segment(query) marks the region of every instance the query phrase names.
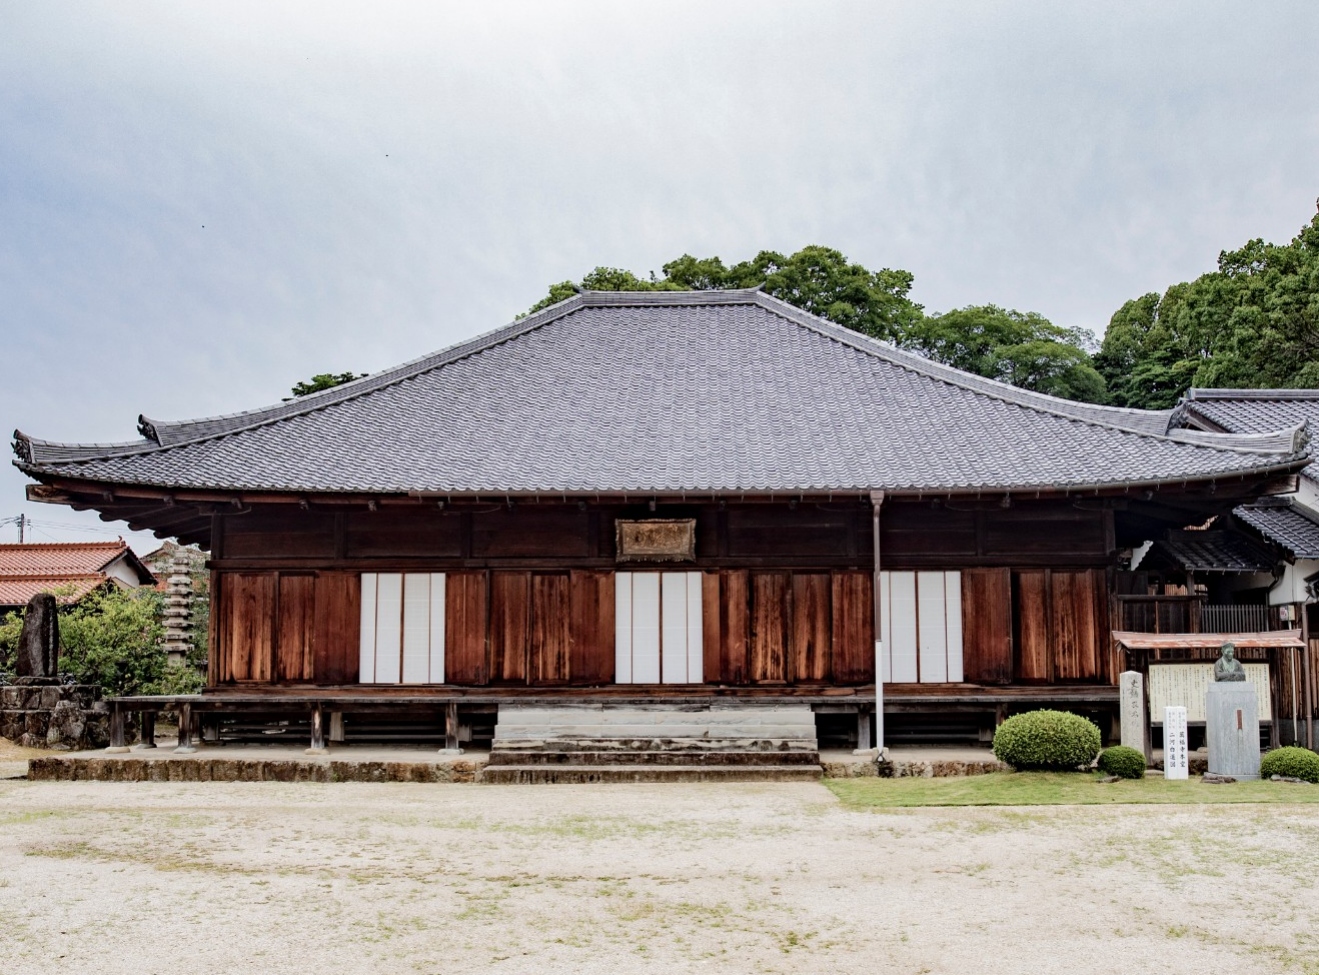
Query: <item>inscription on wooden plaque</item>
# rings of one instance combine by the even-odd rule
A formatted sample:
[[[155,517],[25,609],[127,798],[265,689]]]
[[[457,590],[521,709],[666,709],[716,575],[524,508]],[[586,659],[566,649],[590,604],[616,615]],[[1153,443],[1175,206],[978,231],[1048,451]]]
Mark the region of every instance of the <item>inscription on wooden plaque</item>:
[[[616,520],[617,553],[616,558],[619,562],[647,562],[690,561],[695,559],[695,519],[665,519],[623,520]]]

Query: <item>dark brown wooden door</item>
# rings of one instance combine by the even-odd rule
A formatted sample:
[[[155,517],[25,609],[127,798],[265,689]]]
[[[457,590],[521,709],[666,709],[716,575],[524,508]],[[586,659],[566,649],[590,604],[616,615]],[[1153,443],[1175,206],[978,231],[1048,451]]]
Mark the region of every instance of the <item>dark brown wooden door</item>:
[[[963,655],[964,677],[968,682],[987,684],[1006,684],[1011,682],[1013,668],[1011,572],[1006,568],[963,569],[962,577]]]
[[[834,572],[832,580],[832,678],[835,683],[844,684],[871,683],[875,678],[873,580],[872,573],[859,571]]]
[[[751,576],[751,633],[748,674],[751,683],[785,684],[789,677],[788,655],[790,640],[789,575],[781,572],[753,572]]]
[[[570,680],[571,640],[571,623],[570,579],[567,573],[536,573],[531,576],[531,622],[527,664],[528,683],[537,686],[564,684]]]
[[[789,677],[795,683],[819,683],[827,680],[831,673],[832,617],[832,594],[831,579],[829,573],[794,573],[792,577],[791,599],[792,631]]]
[[[490,577],[489,666],[491,683],[525,684],[527,680],[527,665],[531,623],[531,572],[493,572]]]
[[[275,679],[281,681],[309,681],[313,678],[314,656],[316,576],[312,574],[294,574],[280,573],[278,587],[275,661]]]
[[[250,573],[249,572],[224,573],[221,591],[223,597],[219,636],[220,682],[251,681],[270,681],[272,674],[272,663],[277,575],[272,572]]]
[[[574,685],[596,685],[613,683],[615,673],[615,573],[608,571],[583,571],[570,573],[571,607],[571,651],[569,665],[569,678]]]
[[[1108,638],[1106,577],[1102,569],[1078,570],[1025,570],[1014,573],[1015,615],[1018,678],[1023,681],[1090,682],[1106,677],[1102,663]]]
[[[322,572],[317,575],[315,586],[315,610],[313,652],[313,677],[318,684],[348,684],[357,682],[360,668],[361,588],[360,574],[347,572]]]
[[[488,606],[488,583],[487,572],[449,572],[446,577],[446,622],[445,679],[448,684],[480,686],[486,684],[489,678],[487,658]]]

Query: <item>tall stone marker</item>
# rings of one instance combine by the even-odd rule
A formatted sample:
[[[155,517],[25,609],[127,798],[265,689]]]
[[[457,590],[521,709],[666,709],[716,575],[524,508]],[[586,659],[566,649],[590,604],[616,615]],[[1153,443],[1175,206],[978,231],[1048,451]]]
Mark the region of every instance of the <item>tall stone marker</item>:
[[[1189,767],[1187,709],[1183,706],[1166,706],[1163,727],[1164,739],[1164,772],[1166,780],[1187,780],[1189,776]]]
[[[48,593],[39,593],[31,598],[26,608],[19,643],[16,664],[16,676],[32,682],[49,681],[54,682],[58,675],[59,630],[56,601],[54,596]]]
[[[1210,773],[1240,780],[1255,780],[1259,778],[1260,763],[1258,691],[1246,678],[1242,664],[1235,658],[1235,646],[1229,642],[1222,645],[1220,659],[1215,663],[1214,682],[1208,686],[1206,697],[1206,734],[1208,750],[1208,769]]]
[[[1136,671],[1125,671],[1120,676],[1120,722],[1121,744],[1135,749],[1148,757],[1143,675]]]

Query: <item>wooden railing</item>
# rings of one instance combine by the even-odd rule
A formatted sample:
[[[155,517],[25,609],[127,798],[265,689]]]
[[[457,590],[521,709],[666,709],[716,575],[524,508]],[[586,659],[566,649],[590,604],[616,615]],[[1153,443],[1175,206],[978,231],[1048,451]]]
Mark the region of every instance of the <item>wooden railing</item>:
[[[1269,607],[1261,605],[1203,605],[1200,611],[1201,632],[1222,633],[1260,632],[1275,629]]]
[[[1193,633],[1262,632],[1280,628],[1268,606],[1258,605],[1206,604],[1200,596],[1158,595],[1117,595],[1116,629],[1138,632],[1167,633]]]

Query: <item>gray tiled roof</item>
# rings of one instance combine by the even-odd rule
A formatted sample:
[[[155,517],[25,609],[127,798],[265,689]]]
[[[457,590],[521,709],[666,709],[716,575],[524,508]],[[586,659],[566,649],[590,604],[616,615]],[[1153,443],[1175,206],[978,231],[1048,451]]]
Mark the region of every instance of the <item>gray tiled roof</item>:
[[[1213,530],[1169,531],[1167,538],[1154,542],[1153,551],[1187,571],[1232,572],[1268,572],[1277,564],[1275,558],[1262,546],[1234,531]]]
[[[1295,559],[1319,559],[1319,524],[1301,508],[1292,505],[1288,498],[1285,503],[1270,503],[1239,507],[1232,512],[1236,517],[1285,550]]]
[[[1319,389],[1194,389],[1189,390],[1175,413],[1173,424],[1180,425],[1187,424],[1210,430],[1219,430],[1237,433],[1258,433],[1272,431],[1302,423],[1309,423],[1312,429],[1319,429]],[[1302,472],[1308,478],[1319,482],[1319,463],[1313,463]]]
[[[1218,478],[1295,467],[1306,457],[1303,429],[1236,436],[1167,429],[1172,414],[1091,406],[1034,394],[945,367],[861,336],[751,290],[721,292],[585,293],[494,332],[428,357],[309,397],[244,414],[172,423],[141,419],[144,441],[111,445],[57,445],[15,433],[20,467],[32,475],[181,488],[315,492],[425,492],[461,494],[590,493],[839,492],[874,489],[902,492],[962,492],[1073,489]]]

